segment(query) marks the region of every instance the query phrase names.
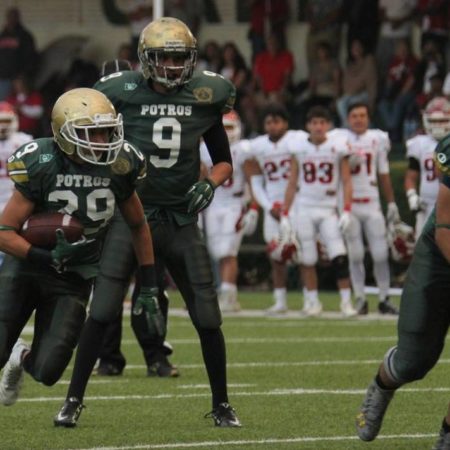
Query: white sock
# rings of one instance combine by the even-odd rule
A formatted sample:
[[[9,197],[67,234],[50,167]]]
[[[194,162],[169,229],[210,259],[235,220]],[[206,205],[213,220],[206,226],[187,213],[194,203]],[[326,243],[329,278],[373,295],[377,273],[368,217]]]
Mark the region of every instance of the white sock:
[[[318,303],[319,301],[318,294],[318,290],[306,290],[306,298],[309,305]]]
[[[351,303],[351,289],[349,288],[344,288],[346,289],[340,289],[339,291],[341,300],[341,304],[342,303],[346,304]]]
[[[287,305],[287,299],[286,288],[275,288],[273,291],[273,296],[275,301],[275,305],[282,307],[286,307]]]
[[[221,291],[224,292],[233,292],[233,293],[237,291],[237,287],[236,284],[231,283],[227,282],[222,282],[220,288]]]

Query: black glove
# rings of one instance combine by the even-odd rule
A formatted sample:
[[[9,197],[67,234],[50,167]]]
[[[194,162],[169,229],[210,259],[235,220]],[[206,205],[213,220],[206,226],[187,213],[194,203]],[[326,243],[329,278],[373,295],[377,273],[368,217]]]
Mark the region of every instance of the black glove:
[[[210,179],[206,178],[198,182],[193,185],[187,192],[185,197],[188,202],[188,214],[196,214],[207,208],[212,201],[214,197],[214,192],[216,187]]]
[[[142,314],[144,311],[149,329],[149,333],[154,336],[164,337],[166,333],[166,324],[165,319],[159,307],[158,296],[159,289],[156,287],[141,287],[140,291],[135,303],[133,310],[133,314],[138,315]]]

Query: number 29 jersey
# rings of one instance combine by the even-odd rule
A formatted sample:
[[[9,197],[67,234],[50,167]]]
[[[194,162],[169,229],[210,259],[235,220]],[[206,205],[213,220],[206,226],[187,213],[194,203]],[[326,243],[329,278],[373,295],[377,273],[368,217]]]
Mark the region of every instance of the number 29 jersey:
[[[290,143],[291,152],[298,162],[299,172],[299,191],[296,198],[296,205],[301,206],[308,206],[329,208],[338,206],[338,194],[340,182],[340,167],[342,159],[349,155],[348,148],[344,139],[337,137],[331,139],[329,138],[320,145],[316,145],[310,142],[307,135]]]
[[[290,176],[291,160],[291,148],[297,140],[307,135],[306,132],[299,130],[290,130],[285,133],[283,137],[276,142],[270,141],[268,134],[260,136],[249,141],[251,156],[256,159],[260,167],[264,177],[265,187],[267,198],[272,205],[275,202],[283,202],[288,181]]]
[[[145,155],[147,162],[147,179],[139,186],[138,193],[146,211],[163,208],[171,210],[176,220],[180,224],[196,221],[195,217],[187,214],[186,191],[199,180],[200,166],[199,144],[201,136],[216,123],[222,120],[222,114],[233,107],[235,96],[235,87],[220,75],[206,71],[192,78],[189,82],[178,89],[165,94],[158,93],[149,87],[148,81],[139,72],[125,71],[103,77],[94,87],[105,94],[123,116],[125,138],[139,148]]]

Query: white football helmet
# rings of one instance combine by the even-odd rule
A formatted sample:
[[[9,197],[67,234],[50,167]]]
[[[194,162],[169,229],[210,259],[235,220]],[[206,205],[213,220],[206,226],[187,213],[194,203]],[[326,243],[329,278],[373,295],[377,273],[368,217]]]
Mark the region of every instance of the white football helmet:
[[[450,133],[450,102],[444,97],[436,97],[428,103],[423,114],[423,121],[426,133],[438,140],[443,139],[446,135]]]
[[[241,140],[242,128],[241,121],[239,116],[236,111],[233,110],[223,115],[223,124],[225,128],[228,138],[230,145]]]
[[[12,105],[4,101],[0,102],[0,139],[3,140],[7,139],[14,133],[18,130],[18,118],[16,113]]]
[[[267,251],[271,259],[275,261],[289,265],[299,264],[301,260],[301,256],[300,247],[299,243],[296,238],[294,232],[292,232],[287,236],[283,238],[278,236],[270,241],[267,245]]]
[[[413,255],[415,244],[414,229],[409,225],[401,221],[399,222],[388,224],[387,231],[387,239],[393,260],[397,262],[409,263]]]

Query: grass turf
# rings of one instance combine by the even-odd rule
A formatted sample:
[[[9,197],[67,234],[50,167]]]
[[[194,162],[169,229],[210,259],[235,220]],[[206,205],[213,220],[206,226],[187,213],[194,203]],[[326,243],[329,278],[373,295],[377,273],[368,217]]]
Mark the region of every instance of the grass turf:
[[[210,394],[196,333],[187,317],[170,316],[168,339],[176,350],[171,360],[180,367],[181,377],[177,379],[146,378],[143,358],[129,326],[129,318],[125,316],[123,347],[128,364],[121,377],[93,377],[85,398],[86,407],[75,430],[54,428],[52,420],[64,398],[70,373],[70,366],[59,383],[50,389],[38,384],[27,375],[21,397],[16,406],[0,408],[1,450],[23,449],[164,448],[302,449],[326,450],[347,449],[421,450],[431,448],[446,410],[450,387],[447,383],[448,351],[444,350],[443,360],[424,381],[412,384],[397,394],[387,414],[380,438],[368,445],[355,438],[353,421],[364,392],[385,352],[396,340],[396,320],[316,319],[230,316],[224,316],[223,328],[227,343],[230,403],[236,408],[243,423],[243,429],[216,429],[211,420],[202,417],[210,409]],[[239,295],[244,310],[267,308],[271,303],[271,294],[246,292]],[[326,310],[338,310],[339,301],[335,293],[324,294],[320,295]],[[289,293],[289,305],[292,310],[300,310],[300,296],[296,293]],[[180,308],[181,302],[178,293],[171,293],[171,305]],[[376,309],[376,298],[370,300],[371,311]],[[31,335],[24,335],[29,342]]]

